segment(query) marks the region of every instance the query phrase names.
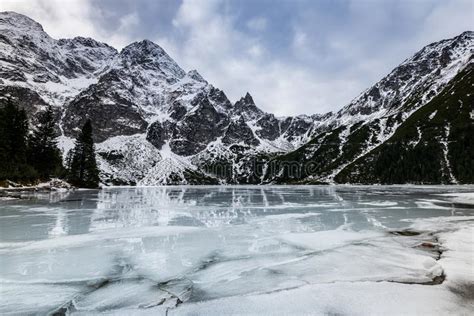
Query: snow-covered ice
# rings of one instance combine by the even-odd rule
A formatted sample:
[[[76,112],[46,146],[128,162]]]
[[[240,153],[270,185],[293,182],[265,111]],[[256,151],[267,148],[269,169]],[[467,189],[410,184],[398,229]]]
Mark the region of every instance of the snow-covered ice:
[[[473,186],[205,186],[181,187],[126,187],[31,195],[30,199],[0,200],[0,314],[43,314],[59,312],[81,315],[104,313],[124,315],[145,314],[192,315],[264,314],[293,315],[305,314],[398,315],[421,315],[472,314],[474,310],[474,210],[472,206]]]
[[[451,193],[439,194],[443,196],[451,197],[451,201],[457,203],[467,204],[474,205],[474,192],[463,192],[459,193]]]

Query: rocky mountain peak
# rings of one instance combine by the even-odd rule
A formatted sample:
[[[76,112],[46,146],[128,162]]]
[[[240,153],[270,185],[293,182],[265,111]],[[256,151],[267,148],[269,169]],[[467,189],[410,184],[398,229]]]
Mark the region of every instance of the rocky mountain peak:
[[[44,32],[42,25],[30,18],[24,15],[15,12],[9,11],[0,12],[0,29],[5,29],[16,30],[24,32],[32,31],[39,32]]]
[[[166,53],[163,48],[162,48],[157,44],[147,39],[143,39],[145,40],[133,42],[122,49],[121,54],[125,55],[150,55],[159,57],[166,56],[170,57]]]
[[[0,12],[0,80],[5,80],[4,83],[0,82],[0,89],[3,84],[11,88],[14,95],[22,95],[21,89],[26,89],[35,94],[35,98],[40,99],[44,102],[60,107],[77,95],[84,89],[97,81],[99,75],[104,71],[111,60],[117,55],[117,51],[108,45],[98,42],[92,39],[79,37],[72,39],[55,40],[48,35],[40,24],[25,16],[14,12]]]
[[[55,44],[55,40],[50,37],[44,30],[41,24],[24,15],[9,11],[7,12],[0,12],[0,37],[4,43],[13,46],[20,47],[21,49],[28,48],[37,50],[50,47]]]
[[[249,92],[247,92],[245,96],[242,98],[245,103],[247,104],[251,104],[255,105],[255,103],[252,96],[251,96]]]
[[[356,98],[352,102],[337,113],[338,118],[344,121],[350,117],[352,121],[361,119],[378,112],[382,113],[387,111],[394,112],[400,111],[399,107],[405,104],[407,100],[416,95],[418,99],[427,100],[429,94],[433,95],[466,65],[465,61],[471,57],[474,51],[474,36],[471,30],[452,38],[443,40],[427,45],[411,57],[407,59],[381,80]],[[422,92],[428,94],[423,98],[419,97]]]
[[[458,36],[457,35],[457,39],[462,40],[460,41],[467,40],[474,40],[474,31],[466,31],[462,33]]]
[[[123,62],[124,62],[129,66],[140,66],[145,69],[156,70],[160,70],[170,77],[174,77],[180,79],[184,77],[186,73],[159,45],[149,40],[143,40],[131,44],[122,49],[120,56]]]

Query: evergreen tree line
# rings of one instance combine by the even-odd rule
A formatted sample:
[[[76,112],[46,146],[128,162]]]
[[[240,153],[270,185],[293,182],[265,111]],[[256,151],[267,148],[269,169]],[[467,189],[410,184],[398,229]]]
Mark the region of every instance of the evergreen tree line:
[[[66,161],[66,166],[63,166],[62,158],[56,139],[56,124],[53,110],[50,105],[45,111],[38,114],[38,125],[29,132],[27,115],[24,109],[19,108],[14,102],[8,100],[0,103],[0,183],[9,180],[26,184],[31,184],[40,181],[45,181],[55,177],[65,179],[74,186],[88,188],[97,188],[99,183],[99,174],[95,157],[92,126],[90,120],[85,123],[80,134],[76,140],[74,148],[69,151]]]

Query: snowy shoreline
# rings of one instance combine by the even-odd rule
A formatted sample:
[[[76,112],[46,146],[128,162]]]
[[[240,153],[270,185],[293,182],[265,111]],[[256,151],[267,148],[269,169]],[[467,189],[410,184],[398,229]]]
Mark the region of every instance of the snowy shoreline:
[[[65,181],[58,179],[52,179],[49,181],[43,182],[36,185],[28,186],[21,185],[10,181],[6,182],[10,185],[7,187],[0,187],[0,201],[6,201],[19,199],[23,199],[23,194],[34,193],[64,192],[72,191],[73,190],[78,190],[70,184]]]

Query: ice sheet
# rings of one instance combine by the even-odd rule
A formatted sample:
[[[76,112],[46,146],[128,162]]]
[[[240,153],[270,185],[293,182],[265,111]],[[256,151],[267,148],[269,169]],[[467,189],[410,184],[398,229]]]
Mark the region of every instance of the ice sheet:
[[[100,191],[80,191],[62,195],[34,196],[29,199],[0,201],[0,313],[48,313],[61,310],[76,314],[106,313],[123,315],[138,314],[200,314],[211,315],[234,314],[348,314],[354,315],[381,314],[470,314],[474,309],[471,295],[474,284],[474,209],[467,203],[453,202],[453,198],[470,197],[474,187],[453,186],[445,187],[388,186],[362,187],[341,186],[319,187],[303,186],[231,187],[181,187],[113,188]]]

